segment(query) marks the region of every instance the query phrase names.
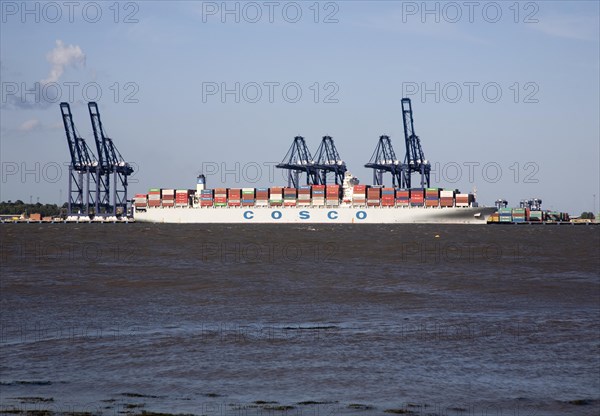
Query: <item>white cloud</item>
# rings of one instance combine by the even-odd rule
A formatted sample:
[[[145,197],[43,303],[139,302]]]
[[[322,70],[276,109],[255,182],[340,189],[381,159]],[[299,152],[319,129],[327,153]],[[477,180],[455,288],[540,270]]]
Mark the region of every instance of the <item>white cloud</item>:
[[[39,120],[35,119],[31,119],[22,123],[18,128],[19,131],[24,132],[28,132],[33,130],[39,128],[41,124]]]
[[[62,40],[56,40],[56,47],[49,52],[46,56],[47,60],[52,66],[51,70],[47,78],[41,81],[42,84],[45,84],[58,81],[64,72],[65,68],[69,66],[84,66],[86,57],[79,45],[65,45]]]

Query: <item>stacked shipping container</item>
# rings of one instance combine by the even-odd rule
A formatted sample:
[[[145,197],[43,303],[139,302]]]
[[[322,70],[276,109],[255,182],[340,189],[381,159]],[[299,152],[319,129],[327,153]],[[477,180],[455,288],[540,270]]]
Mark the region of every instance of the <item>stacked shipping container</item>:
[[[526,208],[513,208],[511,213],[512,215],[512,222],[526,222],[528,219],[528,211],[530,211]]]
[[[213,206],[213,190],[207,189],[203,189],[205,190],[201,190],[200,197],[200,206],[203,207],[208,207]]]
[[[269,188],[221,188],[200,190],[197,197],[201,207],[248,206],[336,206],[340,203],[341,185],[307,185],[296,188],[275,187]],[[351,203],[358,206],[381,206],[386,207],[401,206],[454,207],[469,207],[474,201],[474,196],[470,194],[460,194],[450,190],[442,190],[437,188],[396,189],[390,187],[359,185],[354,185]],[[147,206],[158,207],[189,206],[195,191],[151,188],[148,194],[137,194],[134,200],[136,208],[142,208]],[[524,212],[524,222],[529,219],[529,210],[509,209],[511,216],[511,222],[513,217],[519,221]],[[550,219],[558,221],[564,219],[559,213],[552,214]],[[532,220],[537,220],[537,213]]]
[[[297,204],[301,206],[307,206],[311,204],[311,190],[310,186],[306,185],[303,186],[300,186],[299,190],[298,188],[298,195]]]
[[[256,191],[256,205],[259,206],[268,206],[269,194],[269,189],[267,188],[257,188]]]
[[[499,208],[498,210],[499,218],[499,222],[509,223],[512,222],[512,209],[510,208]]]
[[[255,202],[255,189],[253,188],[242,188],[242,198],[241,202],[242,206],[254,206]]]
[[[454,202],[455,192],[452,190],[441,190],[440,193],[440,206],[443,207],[452,207],[454,206]]]
[[[214,191],[214,198],[215,206],[226,206],[227,204],[227,189],[225,188],[216,188]]]
[[[367,189],[367,206],[379,206],[380,204],[381,191],[381,187],[370,187],[368,188]]]
[[[312,188],[312,204],[315,206],[324,206],[325,204],[325,190],[326,186],[324,185],[313,185]]]
[[[190,191],[186,189],[184,190],[180,189],[175,191],[175,206],[182,207],[186,207],[189,205],[189,201]]]
[[[471,205],[474,200],[474,195],[472,194],[465,194],[457,193],[455,197],[456,205],[458,207],[467,207]]]
[[[381,203],[382,206],[394,206],[395,204],[395,192],[394,188],[382,188],[382,192]]]
[[[269,204],[272,206],[279,206],[283,205],[283,188],[279,187],[272,187],[271,189],[270,187],[269,198]]]
[[[173,189],[163,189],[161,193],[162,197],[162,206],[165,207],[173,207],[175,204],[175,190]]]
[[[136,194],[134,197],[134,207],[137,208],[146,208],[148,203],[148,201],[147,194]]]
[[[353,185],[353,190],[352,203],[355,205],[365,205],[366,203],[366,185],[355,185],[354,187]]]
[[[529,221],[541,222],[544,220],[543,215],[543,211],[530,211],[529,216]]]
[[[439,206],[439,202],[440,190],[437,188],[427,188],[425,192],[425,206],[430,207],[435,207]]]
[[[296,200],[297,196],[295,188],[284,188],[284,206],[296,206]]]
[[[419,188],[414,188],[410,190],[410,205],[413,206],[423,206],[424,202],[425,194],[424,190]]]
[[[396,192],[396,205],[399,206],[409,206],[410,196],[410,190],[406,189],[397,189]]]
[[[229,188],[227,192],[227,205],[230,206],[241,206],[241,194],[242,190],[239,188]]]
[[[149,190],[148,197],[148,206],[151,207],[160,207],[161,205],[161,190],[158,188],[152,188]]]
[[[337,205],[339,204],[340,194],[340,186],[336,184],[337,185],[327,185],[326,188],[326,205],[333,206]]]

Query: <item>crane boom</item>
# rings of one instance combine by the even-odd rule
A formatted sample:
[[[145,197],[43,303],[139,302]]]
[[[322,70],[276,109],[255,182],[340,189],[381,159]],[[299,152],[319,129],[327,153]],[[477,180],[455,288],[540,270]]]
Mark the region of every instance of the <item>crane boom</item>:
[[[403,166],[397,158],[388,135],[381,135],[371,158],[365,166],[374,170],[374,174],[373,181],[375,185],[383,185],[383,172],[387,172],[391,173],[393,186],[402,186],[403,180]]]
[[[99,171],[99,165],[92,151],[87,144],[85,140],[78,135],[69,104],[65,102],[61,102],[60,107],[68,145],[71,158],[71,162],[69,166],[69,179],[68,190],[69,198],[67,208],[69,216],[78,216],[91,214],[91,208],[94,207],[93,214],[98,213],[98,191],[97,187]]]
[[[291,146],[282,162],[275,166],[278,168],[289,170],[288,179],[288,186],[299,187],[299,175],[302,173],[306,173],[306,185],[320,184],[320,179],[318,174],[318,170],[316,166],[313,158],[302,136],[296,136]]]
[[[415,133],[412,106],[410,98],[404,98],[401,100],[402,106],[404,133],[405,137],[406,153],[404,161],[406,185],[407,189],[411,187],[411,175],[414,171],[421,174],[421,188],[430,186],[430,177],[431,165],[426,159],[419,138]]]
[[[95,139],[100,163],[99,198],[101,207],[104,209],[105,213],[115,215],[119,214],[118,209],[124,213],[127,209],[127,198],[128,176],[132,174],[134,170],[124,159],[116,147],[113,140],[106,135],[100,115],[98,106],[96,102],[89,102],[88,107],[90,118]],[[111,174],[113,179],[111,190]]]
[[[77,133],[69,104],[63,101],[60,105],[61,112],[71,158],[71,166],[77,171],[85,171],[97,165],[97,161],[91,150],[83,138],[80,137]]]
[[[342,184],[344,180],[344,176],[347,169],[345,163],[340,157],[333,140],[331,136],[324,136],[320,145],[316,152],[316,168],[320,171],[322,184],[326,184],[327,180],[327,173],[334,173],[334,179],[336,184]]]

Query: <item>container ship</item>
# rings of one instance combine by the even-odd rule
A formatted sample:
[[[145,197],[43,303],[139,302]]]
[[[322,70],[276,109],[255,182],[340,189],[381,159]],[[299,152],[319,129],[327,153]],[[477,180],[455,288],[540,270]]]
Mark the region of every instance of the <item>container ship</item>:
[[[196,189],[167,189],[153,188],[146,194],[136,194],[134,198],[134,219],[139,222],[170,223],[327,223],[359,224],[424,223],[445,224],[449,223],[472,224],[486,224],[489,216],[496,212],[496,207],[479,207],[473,193],[460,193],[456,190],[433,188],[404,189],[374,185],[362,185],[347,171],[342,185],[308,185],[295,187],[245,188],[221,188],[207,189],[205,177],[201,174],[197,179]]]
[[[287,154],[277,168],[288,170],[288,186],[264,188],[223,188],[207,189],[205,176],[199,175],[195,189],[150,189],[149,194],[137,194],[134,199],[134,220],[144,222],[175,223],[451,223],[486,224],[488,217],[496,211],[495,207],[479,207],[474,194],[462,193],[454,190],[429,187],[431,166],[425,157],[420,140],[414,130],[412,105],[410,99],[404,97],[401,101],[406,150],[406,154],[402,162],[396,157],[389,136],[380,136],[376,149],[366,167],[373,169],[374,185],[363,185],[348,171],[330,136],[325,135],[313,159],[303,137],[296,136]],[[420,188],[411,187],[411,174],[421,174]],[[392,174],[392,187],[384,187],[383,182],[383,172]],[[299,176],[306,174],[306,185],[300,186]],[[327,175],[333,176],[333,180],[328,180]]]

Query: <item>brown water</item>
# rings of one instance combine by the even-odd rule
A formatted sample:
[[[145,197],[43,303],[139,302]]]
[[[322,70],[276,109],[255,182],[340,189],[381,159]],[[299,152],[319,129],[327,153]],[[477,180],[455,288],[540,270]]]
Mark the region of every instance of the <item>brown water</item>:
[[[434,415],[598,415],[600,410],[600,226],[445,226],[423,225],[366,226],[252,226],[60,224],[52,225],[1,225],[0,411],[48,410],[54,412],[84,411],[109,415],[148,412],[190,413],[200,415],[286,415],[381,414],[386,410]]]

